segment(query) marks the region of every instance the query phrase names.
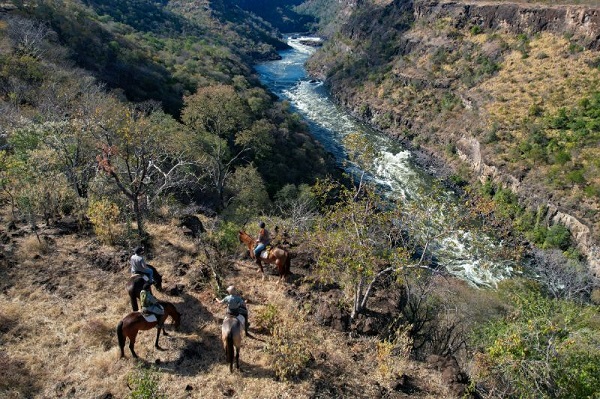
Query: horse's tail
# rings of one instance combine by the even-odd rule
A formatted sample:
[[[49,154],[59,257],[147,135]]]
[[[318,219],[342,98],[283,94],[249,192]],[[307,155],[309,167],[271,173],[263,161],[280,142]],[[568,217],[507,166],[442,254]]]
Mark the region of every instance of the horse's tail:
[[[226,340],[226,357],[227,361],[230,366],[230,370],[231,372],[233,368],[234,354],[234,344],[233,333],[233,329],[230,329],[230,330],[227,335]]]
[[[118,324],[116,329],[118,340],[119,346],[121,353],[121,357],[124,357],[124,352],[125,340],[126,340],[125,336],[123,332],[123,321],[121,320]]]

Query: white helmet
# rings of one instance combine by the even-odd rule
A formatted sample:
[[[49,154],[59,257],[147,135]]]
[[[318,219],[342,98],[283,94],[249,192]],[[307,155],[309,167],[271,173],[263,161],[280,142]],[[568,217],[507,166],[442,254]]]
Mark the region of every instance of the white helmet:
[[[226,290],[229,294],[233,294],[232,295],[236,293],[236,290],[235,286],[231,285],[229,287],[228,286]]]

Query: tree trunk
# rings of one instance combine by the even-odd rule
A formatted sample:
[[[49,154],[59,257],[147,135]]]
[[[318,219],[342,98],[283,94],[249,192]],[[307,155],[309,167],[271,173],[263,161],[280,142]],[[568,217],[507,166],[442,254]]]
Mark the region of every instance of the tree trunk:
[[[138,232],[138,236],[143,240],[145,236],[145,232],[144,229],[142,212],[140,208],[139,202],[139,198],[136,194],[136,196],[134,196],[132,200],[133,202],[134,212],[136,219],[137,226]]]

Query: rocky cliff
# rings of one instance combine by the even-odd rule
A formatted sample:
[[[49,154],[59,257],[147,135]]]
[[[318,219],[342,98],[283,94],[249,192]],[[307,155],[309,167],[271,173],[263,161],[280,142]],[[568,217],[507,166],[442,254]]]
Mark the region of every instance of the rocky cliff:
[[[501,2],[481,2],[473,1],[469,2],[449,1],[414,1],[414,8],[415,19],[432,21],[446,18],[450,18],[456,27],[464,27],[479,26],[485,30],[510,32],[516,34],[524,33],[533,34],[546,31],[562,35],[568,35],[580,38],[587,48],[600,49],[600,8],[588,6],[524,4]]]
[[[567,128],[557,129],[551,123],[560,112],[569,113],[599,91],[600,6],[551,5],[521,4],[504,2],[408,1],[378,2],[360,2],[348,22],[339,29],[339,36],[329,42],[309,63],[309,70],[327,80],[334,98],[357,116],[395,137],[406,140],[423,154],[428,154],[440,164],[456,171],[466,164],[471,168],[471,179],[489,179],[513,190],[532,209],[545,207],[547,224],[561,223],[568,227],[581,252],[587,256],[592,271],[600,276],[598,236],[600,229],[600,167],[594,159],[598,157],[593,145],[572,143],[577,141]],[[561,151],[565,153],[565,161],[556,159]]]

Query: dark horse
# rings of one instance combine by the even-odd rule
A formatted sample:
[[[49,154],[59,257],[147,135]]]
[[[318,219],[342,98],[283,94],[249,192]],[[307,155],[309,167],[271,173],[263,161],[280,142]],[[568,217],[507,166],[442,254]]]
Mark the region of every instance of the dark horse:
[[[256,245],[256,241],[244,231],[240,230],[239,233],[239,240],[246,245],[250,253],[250,256],[255,259],[259,266],[261,272],[264,276],[264,272],[261,260],[267,263],[274,263],[277,268],[280,280],[286,281],[287,277],[290,273],[290,268],[291,264],[290,259],[290,254],[284,249],[275,247],[270,249],[266,259],[260,256],[257,260],[254,253],[254,249]]]
[[[138,300],[140,296],[140,293],[146,281],[143,275],[137,274],[133,274],[130,278],[127,283],[126,288],[128,292],[130,299],[133,311],[139,311]],[[147,267],[153,270],[154,284],[159,291],[163,290],[162,289],[162,277],[154,267],[148,264]]]
[[[239,355],[242,339],[242,325],[239,319],[232,315],[228,314],[223,321],[222,328],[222,341],[230,371],[233,372],[234,350],[235,348],[235,354],[236,368],[240,370],[239,361]]]
[[[128,337],[130,342],[129,347],[134,358],[138,358],[138,356],[134,350],[135,341],[138,333],[141,330],[148,330],[154,327],[157,327],[157,333],[155,343],[155,348],[161,349],[158,343],[161,330],[162,329],[164,335],[168,336],[164,328],[164,323],[169,316],[173,319],[175,328],[179,328],[181,315],[172,303],[163,301],[158,301],[163,307],[165,312],[162,316],[159,325],[159,320],[152,322],[148,322],[144,317],[141,312],[131,312],[120,321],[117,326],[117,336],[121,354],[121,358],[125,356],[124,350],[126,339]]]

